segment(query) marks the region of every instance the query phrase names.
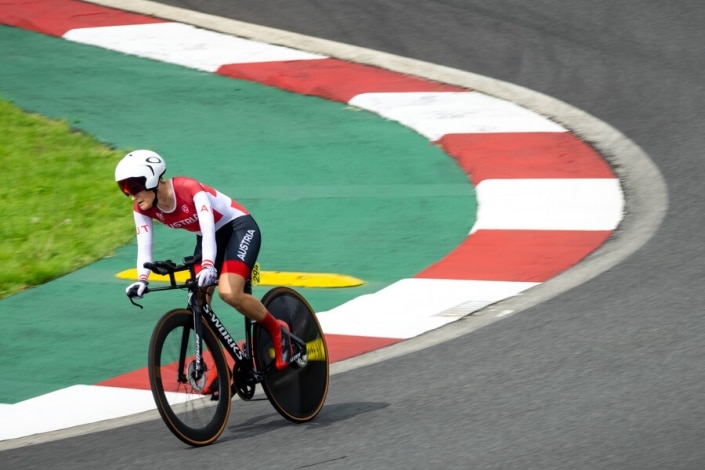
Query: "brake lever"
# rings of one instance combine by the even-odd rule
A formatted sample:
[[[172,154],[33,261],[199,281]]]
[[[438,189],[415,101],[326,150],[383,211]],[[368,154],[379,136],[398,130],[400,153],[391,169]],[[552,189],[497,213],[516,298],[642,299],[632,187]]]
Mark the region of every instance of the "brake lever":
[[[129,294],[133,292],[132,290],[127,294],[129,299],[132,304],[142,309],[144,308],[142,305],[134,301],[135,296]],[[150,291],[149,287],[146,287],[144,292],[143,295],[148,293]]]
[[[140,308],[141,309],[145,308],[144,307],[138,303],[134,301],[134,297],[130,296],[128,296],[129,299],[132,304]]]

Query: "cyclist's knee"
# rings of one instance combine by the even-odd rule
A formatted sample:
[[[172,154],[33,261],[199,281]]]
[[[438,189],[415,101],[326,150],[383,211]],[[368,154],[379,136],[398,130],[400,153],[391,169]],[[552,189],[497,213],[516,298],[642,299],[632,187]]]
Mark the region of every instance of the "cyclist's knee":
[[[241,311],[245,308],[246,294],[243,292],[232,291],[226,292],[219,290],[219,294],[221,299],[226,303],[235,308],[236,310]]]

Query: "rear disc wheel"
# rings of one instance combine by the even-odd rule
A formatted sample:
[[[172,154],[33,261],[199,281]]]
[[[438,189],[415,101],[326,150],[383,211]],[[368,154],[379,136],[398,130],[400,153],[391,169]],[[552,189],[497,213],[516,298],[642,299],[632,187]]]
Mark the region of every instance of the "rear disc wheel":
[[[322,330],[314,312],[308,303],[298,292],[286,287],[276,287],[265,294],[262,301],[269,312],[278,319],[283,320],[289,325],[291,333],[306,343],[306,353],[304,357],[294,361],[284,370],[276,370],[273,365],[274,358],[272,340],[266,329],[255,324],[254,335],[255,363],[259,371],[269,370],[262,381],[262,387],[274,408],[285,418],[294,422],[306,422],[314,418],[320,411],[326,399],[329,382],[329,362],[327,348]]]

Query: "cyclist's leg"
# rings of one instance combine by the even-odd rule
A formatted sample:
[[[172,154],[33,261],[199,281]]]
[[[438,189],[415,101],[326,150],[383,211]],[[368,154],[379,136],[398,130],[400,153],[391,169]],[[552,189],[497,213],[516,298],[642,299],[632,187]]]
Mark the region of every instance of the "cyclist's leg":
[[[223,274],[223,268],[224,262],[228,253],[228,247],[232,244],[239,247],[241,242],[242,235],[238,236],[237,231],[240,226],[243,228],[248,226],[248,224],[238,224],[236,220],[216,231],[216,253],[215,266],[219,274]],[[202,258],[202,236],[197,235],[194,249],[194,253],[196,274],[201,270],[200,261]],[[227,295],[230,299],[234,296],[233,292],[239,292],[240,288],[229,281],[223,286],[226,287],[232,284],[232,288],[227,289]],[[209,305],[210,305],[215,288],[215,286],[208,288],[206,299]],[[255,259],[259,248],[259,240],[252,247],[255,254]],[[255,320],[259,319],[250,315],[246,315]],[[226,303],[233,306],[231,301]],[[248,292],[243,286],[243,291]],[[246,269],[241,270],[244,273]]]
[[[275,366],[279,369],[285,368],[291,355],[291,347],[288,331],[288,325],[272,316],[259,299],[245,291],[246,281],[250,276],[258,255],[261,243],[261,237],[259,228],[251,216],[237,218],[230,226],[228,243],[218,243],[218,255],[222,260],[216,259],[216,265],[220,264],[219,273],[218,291],[221,299],[247,317],[262,325],[269,333],[273,340],[275,352]]]

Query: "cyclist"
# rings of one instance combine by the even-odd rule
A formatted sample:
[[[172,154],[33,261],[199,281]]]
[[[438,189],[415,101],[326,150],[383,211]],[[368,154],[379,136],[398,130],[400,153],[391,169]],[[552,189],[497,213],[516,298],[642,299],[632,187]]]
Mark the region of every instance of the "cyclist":
[[[222,193],[191,178],[185,177],[162,178],[166,171],[165,160],[158,154],[149,150],[136,150],[127,154],[118,164],[115,170],[115,179],[123,193],[133,199],[133,212],[137,235],[137,265],[138,281],[127,287],[126,292],[129,296],[141,298],[147,288],[150,271],[143,264],[152,261],[153,223],[154,218],[172,228],[184,229],[197,234],[194,255],[201,264],[196,266],[198,286],[205,288],[216,285],[221,299],[241,313],[262,325],[272,337],[275,351],[275,367],[280,370],[288,366],[287,358],[291,356],[288,324],[274,317],[257,298],[245,292],[245,285],[255,264],[261,244],[260,230],[255,220],[241,204]],[[215,377],[211,374],[204,392],[208,394],[210,385]]]

